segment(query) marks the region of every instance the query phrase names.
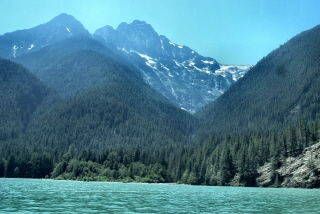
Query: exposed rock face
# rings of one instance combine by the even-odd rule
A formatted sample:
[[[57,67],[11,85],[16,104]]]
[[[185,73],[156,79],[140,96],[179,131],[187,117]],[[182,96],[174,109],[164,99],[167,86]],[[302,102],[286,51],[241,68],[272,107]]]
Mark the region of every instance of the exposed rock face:
[[[225,65],[219,64],[214,58],[202,56],[195,51],[186,46],[181,46],[174,43],[164,36],[157,33],[150,24],[142,21],[135,21],[130,24],[121,23],[116,30],[109,26],[106,26],[97,30],[94,35],[90,34],[78,20],[67,14],[63,13],[50,21],[30,29],[20,30],[2,35],[0,35],[0,57],[8,59],[15,60],[21,56],[38,50],[44,47],[72,38],[93,38],[112,50],[112,54],[105,54],[108,56],[113,55],[112,58],[121,58],[125,63],[129,62],[130,66],[152,87],[157,90],[171,101],[181,108],[191,112],[195,112],[203,108],[203,106],[215,100],[248,71],[253,66],[247,65]],[[91,42],[79,49],[96,50],[97,45]],[[80,44],[74,44],[74,47],[80,48]]]
[[[94,34],[94,38],[100,37],[108,44],[114,44],[123,55],[125,59],[135,65],[138,69],[146,82],[161,93],[178,106],[191,112],[195,112],[201,109],[205,105],[219,97],[222,94],[235,82],[245,74],[252,66],[248,65],[239,66],[235,65],[224,65],[220,64],[213,58],[202,56],[195,51],[186,46],[181,46],[172,42],[164,36],[157,33],[150,24],[145,22],[136,20],[130,24],[121,23],[116,30],[109,26],[98,29]]]
[[[263,166],[258,169],[259,176],[256,181],[259,187],[267,187],[272,186],[276,187],[299,188],[320,188],[320,142],[305,149],[302,154],[296,157],[291,157],[287,158],[280,168],[273,171],[270,163]]]

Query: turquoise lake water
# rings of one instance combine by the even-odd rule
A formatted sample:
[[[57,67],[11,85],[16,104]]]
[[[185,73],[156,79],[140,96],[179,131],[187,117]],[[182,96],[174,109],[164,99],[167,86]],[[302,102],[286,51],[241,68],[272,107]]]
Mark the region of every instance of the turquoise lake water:
[[[123,183],[93,182],[63,181],[45,180],[20,179],[10,179],[0,178],[0,213],[320,213],[320,189],[285,189],[263,188],[221,187],[179,185],[151,184]]]

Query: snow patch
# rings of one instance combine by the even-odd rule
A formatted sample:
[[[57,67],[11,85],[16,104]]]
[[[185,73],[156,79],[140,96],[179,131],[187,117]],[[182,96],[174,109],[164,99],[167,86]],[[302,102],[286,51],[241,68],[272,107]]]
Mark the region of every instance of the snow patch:
[[[176,44],[175,44],[170,41],[169,42],[170,44],[174,46],[176,46]]]
[[[169,71],[169,68],[168,68],[162,64],[161,63],[161,67]]]
[[[153,58],[143,54],[138,53],[138,55],[145,59],[146,60],[145,64],[154,69],[156,69],[156,65],[155,67],[156,61],[153,61],[156,59],[153,59]]]
[[[31,44],[30,48],[27,49],[30,50],[34,47],[34,44]]]
[[[121,50],[127,53],[130,53],[124,48],[121,49]]]
[[[139,54],[140,56],[146,59],[149,64],[155,64],[156,63],[153,59],[153,58],[143,54]]]
[[[13,55],[15,59],[16,57],[16,50],[19,48],[15,45],[14,44],[13,51]]]
[[[182,48],[184,47],[182,46],[176,46],[181,49]]]
[[[196,64],[192,61],[190,61],[189,64],[190,67],[194,66]]]
[[[202,70],[208,74],[212,74],[211,73],[208,67],[206,67]]]
[[[161,38],[160,40],[161,44],[163,51],[164,49],[163,42]]]
[[[171,84],[171,93],[177,98],[178,97],[176,93],[175,92],[175,91],[172,86]]]
[[[243,77],[246,72],[253,66],[249,65],[239,65],[241,66],[235,65],[221,65],[220,63],[220,69],[216,70],[215,73],[224,77],[227,77],[228,74],[231,74],[233,81],[237,81],[239,78]]]
[[[195,69],[202,72],[203,71],[195,66],[193,66]]]
[[[177,60],[173,60],[177,66],[182,67],[183,67],[183,63],[179,63]]]
[[[70,33],[68,34],[72,35],[71,30],[70,32],[69,28],[66,28],[66,30]]]
[[[209,64],[214,64],[214,62],[212,61],[208,61],[200,60],[204,63]]]

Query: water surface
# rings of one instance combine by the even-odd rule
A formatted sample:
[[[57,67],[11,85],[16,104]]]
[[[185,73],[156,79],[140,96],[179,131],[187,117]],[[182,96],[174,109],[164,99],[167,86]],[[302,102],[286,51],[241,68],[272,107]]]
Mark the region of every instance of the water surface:
[[[8,179],[2,178],[0,181],[0,213],[33,213],[37,212],[42,213],[320,213],[320,189],[284,189],[262,188],[220,187],[177,185],[151,184],[123,183],[91,182],[65,181],[22,179]]]

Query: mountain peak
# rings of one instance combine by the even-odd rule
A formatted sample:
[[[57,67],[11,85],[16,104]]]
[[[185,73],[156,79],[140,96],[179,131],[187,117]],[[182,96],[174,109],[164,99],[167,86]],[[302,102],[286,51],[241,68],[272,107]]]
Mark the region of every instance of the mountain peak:
[[[15,58],[26,53],[34,51],[51,44],[53,44],[67,38],[74,36],[82,36],[91,37],[91,35],[84,27],[79,21],[72,16],[65,13],[63,13],[53,18],[51,21],[37,26],[30,29],[22,30],[14,31],[16,32],[6,33],[0,40],[0,57],[7,58]]]
[[[54,21],[67,21],[65,20],[72,21],[77,21],[73,16],[66,13],[61,13],[61,14],[55,17],[51,20],[51,22]]]
[[[147,24],[149,24],[145,21],[141,20],[135,20],[131,23],[133,24],[134,23]]]
[[[129,24],[125,22],[121,23],[116,30],[116,31],[120,32],[124,32],[132,34],[141,35],[139,34],[144,35],[147,37],[151,37],[156,36],[158,35],[151,25],[144,21],[136,20],[135,20],[130,24]]]
[[[79,21],[71,15],[69,15],[65,13],[61,13],[61,14],[55,17],[50,21],[40,26],[50,26],[50,28],[54,28],[57,30],[66,30],[66,28],[68,28],[67,30],[70,34],[70,28],[71,28],[77,31],[76,33],[85,34],[89,35],[89,33],[84,27],[80,21]],[[38,25],[37,27],[39,27]]]
[[[133,25],[149,25],[147,22],[139,20],[135,20],[130,24]]]
[[[94,33],[109,43],[113,43],[121,51],[125,58],[138,68],[146,82],[164,95],[174,103],[182,108],[193,112],[201,109],[203,105],[215,99],[223,93],[228,87],[245,73],[249,67],[240,68],[236,66],[220,66],[218,62],[213,58],[201,56],[195,51],[186,46],[181,46],[172,42],[164,36],[157,33],[150,24],[144,21],[136,20],[129,24],[124,22],[120,24],[116,30],[108,26],[99,29]]]
[[[62,13],[60,14],[54,18],[63,17],[61,18],[70,17],[75,18],[73,16],[66,13]]]

